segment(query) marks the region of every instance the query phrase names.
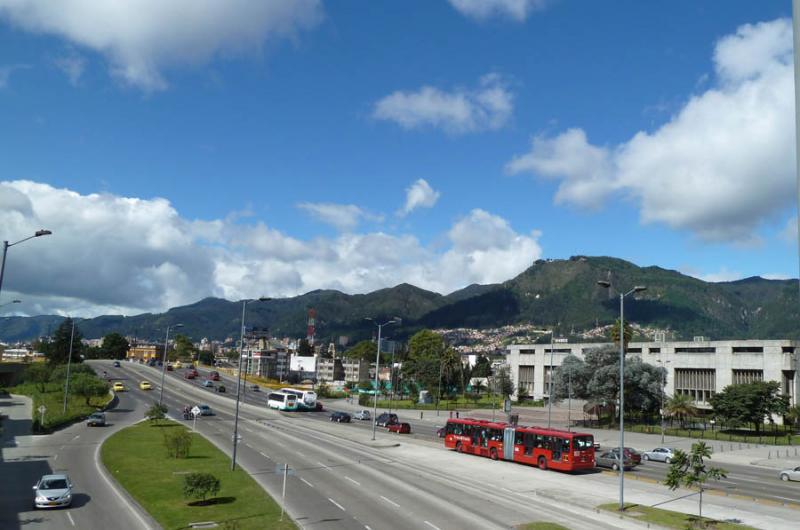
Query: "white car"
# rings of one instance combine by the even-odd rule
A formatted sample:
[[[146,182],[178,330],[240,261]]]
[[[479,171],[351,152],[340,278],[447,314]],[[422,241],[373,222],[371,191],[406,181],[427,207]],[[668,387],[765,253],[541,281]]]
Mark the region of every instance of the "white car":
[[[796,481],[800,481],[800,466],[788,469],[780,471],[779,477],[784,481],[789,481],[791,480]]]
[[[669,465],[674,458],[674,450],[670,448],[659,447],[649,451],[647,451],[642,454],[642,460],[646,461],[650,460],[655,461],[664,462]]]
[[[360,410],[353,415],[353,418],[360,420],[370,420],[371,418],[370,412],[367,410]]]
[[[33,488],[35,492],[34,505],[35,508],[47,508],[66,507],[70,505],[72,501],[72,482],[66,474],[43,475]]]

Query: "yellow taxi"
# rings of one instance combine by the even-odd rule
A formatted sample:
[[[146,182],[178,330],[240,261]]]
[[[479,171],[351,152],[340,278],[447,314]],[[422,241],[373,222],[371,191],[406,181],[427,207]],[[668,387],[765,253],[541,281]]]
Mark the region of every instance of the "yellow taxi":
[[[139,386],[141,390],[151,390],[152,388],[151,382],[144,380],[140,382]]]
[[[172,363],[173,368],[177,370],[182,368],[182,363],[179,361],[177,360]]]
[[[125,391],[125,386],[120,382],[118,381],[113,384],[113,389],[116,393],[117,392]]]

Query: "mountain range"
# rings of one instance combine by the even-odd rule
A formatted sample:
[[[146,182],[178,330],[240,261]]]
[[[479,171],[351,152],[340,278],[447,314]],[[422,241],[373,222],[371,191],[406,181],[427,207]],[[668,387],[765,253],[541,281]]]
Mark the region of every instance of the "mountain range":
[[[247,327],[268,328],[273,336],[305,337],[308,309],[316,309],[316,337],[326,342],[347,335],[351,342],[371,335],[374,327],[365,317],[380,321],[400,316],[404,323],[391,331],[395,338],[404,338],[422,328],[483,328],[522,323],[545,327],[557,326],[578,331],[613,322],[619,315],[619,294],[628,292],[635,286],[645,286],[647,290],[625,298],[625,319],[645,327],[669,330],[671,339],[688,339],[700,335],[716,340],[751,338],[756,339],[798,338],[799,292],[797,280],[771,280],[755,277],[729,282],[707,282],[658,266],[643,267],[612,257],[574,256],[568,259],[540,260],[514,278],[499,284],[473,285],[446,295],[403,284],[365,294],[350,295],[334,290],[317,290],[299,296],[249,303],[247,311]],[[107,315],[78,320],[78,327],[85,338],[99,338],[112,331],[143,339],[162,340],[167,325],[184,324],[180,332],[196,341],[206,337],[211,340],[222,340],[239,335],[242,303],[216,298],[206,298],[193,304],[174,308],[159,314],[147,313],[133,316]],[[46,315],[31,317],[0,317],[0,340],[11,342],[33,339],[51,333],[62,320],[61,316]],[[597,284],[598,280],[611,282],[610,289]]]

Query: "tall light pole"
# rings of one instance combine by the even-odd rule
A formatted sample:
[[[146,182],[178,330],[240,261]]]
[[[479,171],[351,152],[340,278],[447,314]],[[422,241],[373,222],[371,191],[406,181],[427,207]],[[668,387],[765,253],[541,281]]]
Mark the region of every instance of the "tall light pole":
[[[242,300],[241,330],[238,367],[236,401],[233,437],[232,444],[233,442],[232,454],[231,471],[235,470],[237,453],[238,437],[238,425],[240,402],[242,383],[241,384],[242,360],[244,354],[245,317],[247,304],[251,302],[271,300],[267,297],[261,297],[254,300]]]
[[[178,323],[180,324],[168,325],[166,329],[166,334],[164,352],[162,358],[162,371],[160,388],[159,405],[160,407],[162,404],[165,379],[165,375],[167,363],[167,352],[168,348],[169,332],[170,328],[176,329],[177,328],[183,327],[183,324]]]
[[[37,237],[49,235],[53,233],[49,230],[42,229],[35,232],[34,235],[28,237],[20,240],[13,243],[9,243],[8,241],[3,241],[3,247],[2,262],[0,262],[0,293],[2,290],[2,286],[7,252],[9,248],[16,245]]]
[[[628,295],[646,290],[646,286],[636,286],[626,293],[620,292],[619,298],[620,304],[620,327],[619,332],[620,354],[620,368],[619,415],[620,445],[619,446],[620,471],[619,492],[619,510],[624,512],[624,367],[625,351],[624,328],[624,298]],[[606,288],[611,288],[611,283],[607,281],[598,281],[597,284]]]
[[[71,360],[73,348],[74,333],[75,327],[75,323],[74,319],[70,319],[72,323],[70,339],[69,349],[67,370],[65,384],[63,403],[63,413],[66,414],[69,383],[70,374]]]
[[[378,385],[379,365],[380,357],[381,337],[382,327],[385,326],[395,324],[399,324],[403,321],[399,317],[395,317],[384,323],[380,324],[376,322],[371,318],[365,318],[365,319],[373,322],[378,328],[378,341],[376,351],[375,378],[374,399],[373,421],[372,430],[372,440],[375,440],[376,425],[377,419],[377,401]]]
[[[659,359],[656,361],[660,364],[663,364],[664,373],[662,389],[661,396],[661,406],[660,410],[661,420],[661,444],[663,445],[665,442],[665,418],[664,401],[666,389],[668,373],[667,369],[666,364],[671,362],[669,360],[663,361]]]
[[[555,328],[551,329],[550,354],[549,378],[548,403],[548,430],[551,426],[551,416],[553,397],[553,373],[554,351],[554,338]]]

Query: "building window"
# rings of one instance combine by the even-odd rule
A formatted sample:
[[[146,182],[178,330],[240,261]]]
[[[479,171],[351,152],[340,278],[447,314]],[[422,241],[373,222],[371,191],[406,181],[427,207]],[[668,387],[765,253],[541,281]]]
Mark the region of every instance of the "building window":
[[[555,366],[544,366],[544,393],[549,396],[550,384],[552,374],[556,368]]]
[[[627,353],[642,353],[642,348],[629,348],[625,351],[627,351]]]
[[[795,347],[789,346],[782,346],[782,352],[785,353],[794,353],[795,351]]]
[[[569,348],[553,348],[552,351],[554,353],[571,353],[571,349]],[[548,354],[552,353],[550,348],[545,348],[544,352],[546,353],[544,354]]]
[[[649,348],[649,353],[661,353],[661,349],[660,347],[658,348]]]
[[[732,349],[732,353],[763,353],[763,347],[747,346],[742,346],[738,347],[734,346]]]
[[[519,365],[519,386],[524,387],[528,395],[532,396],[534,391],[534,374],[535,370],[533,365]]]
[[[763,370],[751,369],[732,369],[732,384],[745,384],[763,380]]]
[[[519,352],[519,354],[535,354],[535,349],[520,349]]]
[[[681,369],[675,368],[674,373],[675,382],[674,386],[676,394],[685,394],[690,396],[695,402],[706,404],[715,393],[716,374],[714,369]]]
[[[676,353],[716,353],[716,347],[676,347],[675,350]]]
[[[795,375],[795,370],[782,370],[782,379],[781,390],[782,394],[788,396],[790,405],[796,404],[794,393]]]

